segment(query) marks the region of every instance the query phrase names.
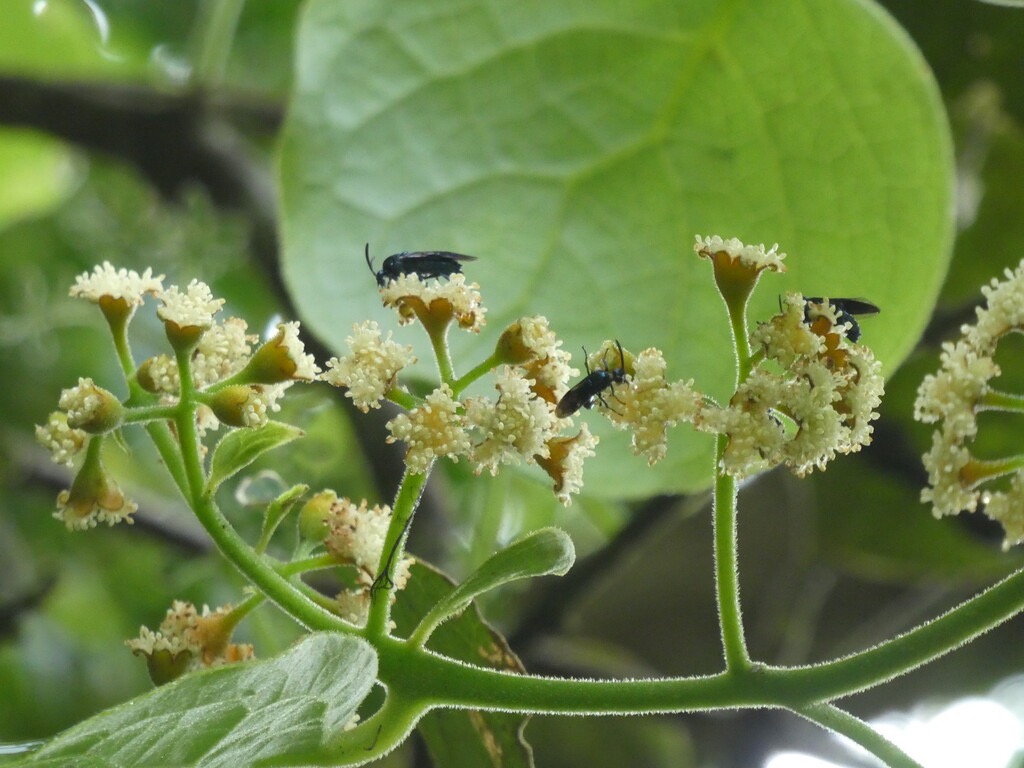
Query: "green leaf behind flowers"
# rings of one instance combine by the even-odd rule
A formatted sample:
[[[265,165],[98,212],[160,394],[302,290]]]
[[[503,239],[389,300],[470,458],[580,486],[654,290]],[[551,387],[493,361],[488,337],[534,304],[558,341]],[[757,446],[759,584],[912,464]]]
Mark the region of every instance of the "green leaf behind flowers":
[[[444,621],[460,613],[480,594],[509,582],[544,575],[564,575],[571,567],[575,559],[575,551],[572,541],[566,533],[556,528],[544,528],[525,535],[489,558],[472,574],[435,604],[417,628],[413,636],[416,642],[423,645],[437,626]]]
[[[537,0],[441,0],[427,4],[383,0],[311,1],[299,29],[296,86],[280,155],[285,276],[315,333],[339,349],[354,323],[370,318],[395,328],[361,257],[365,241],[379,259],[395,251],[444,249],[477,255],[466,271],[481,287],[488,323],[479,336],[453,332],[454,359],[460,373],[488,355],[504,327],[522,315],[545,314],[569,351],[615,339],[634,352],[653,345],[665,351],[670,378],[695,378],[697,389],[721,400],[730,396],[734,377],[728,326],[707,265],[692,254],[694,234],[735,236],[748,243],[777,243],[789,256],[786,276],[766,276],[750,307],[753,320],[769,316],[786,289],[817,296],[868,298],[883,310],[864,324],[864,339],[892,372],[922,332],[946,270],[952,234],[953,164],[948,126],[932,76],[904,32],[871,0],[784,0],[768,3],[729,0],[541,2]],[[629,451],[627,433],[617,433],[599,417],[583,414],[603,440],[596,457],[587,464],[585,492],[630,497],[706,487],[711,477],[710,438],[677,428],[667,458],[651,470]],[[421,329],[397,330],[400,341],[417,344],[421,361],[431,357]]]
[[[213,453],[210,474],[207,484],[207,492],[213,492],[226,480],[253,462],[264,453],[302,436],[302,430],[287,424],[276,422],[269,422],[262,427],[253,429],[234,429],[219,441]]]

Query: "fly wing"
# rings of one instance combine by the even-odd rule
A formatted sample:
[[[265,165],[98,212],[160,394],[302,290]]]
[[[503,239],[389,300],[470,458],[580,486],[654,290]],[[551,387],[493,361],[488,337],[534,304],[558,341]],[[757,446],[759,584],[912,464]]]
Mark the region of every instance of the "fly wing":
[[[409,252],[402,254],[405,258],[418,263],[442,263],[454,261],[461,262],[476,261],[477,257],[469,255],[445,251],[421,251],[417,252]]]
[[[805,296],[804,301],[808,304],[822,304],[827,302],[838,310],[853,315],[872,315],[880,313],[880,308],[871,302],[861,298],[830,298]]]
[[[410,252],[401,255],[401,268],[404,273],[414,272],[422,278],[441,277],[449,277],[454,274],[461,273],[461,262],[474,261],[477,257],[445,251],[423,251],[421,252]]]
[[[880,313],[880,308],[876,305],[864,299],[856,298],[844,298],[842,299],[831,299],[830,302],[839,309],[853,315],[873,315]]]

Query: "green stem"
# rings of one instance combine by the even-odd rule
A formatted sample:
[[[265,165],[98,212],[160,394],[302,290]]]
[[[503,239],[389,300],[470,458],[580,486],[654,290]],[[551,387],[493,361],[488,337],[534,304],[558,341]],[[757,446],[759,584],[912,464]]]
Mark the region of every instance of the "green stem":
[[[165,421],[174,419],[177,412],[177,407],[172,405],[145,405],[130,407],[125,414],[125,423],[140,423],[156,421]]]
[[[286,765],[307,766],[317,765],[334,766],[364,763],[386,755],[405,739],[423,713],[423,707],[419,702],[407,700],[390,694],[382,706],[366,720],[359,723],[356,727],[343,731],[335,737],[326,751],[319,751],[310,755],[294,755],[294,761]]]
[[[190,498],[185,468],[177,441],[166,423],[158,422],[149,422],[144,427],[154,444],[164,464],[183,497],[187,500]]]
[[[727,303],[728,314],[736,359],[737,371],[737,378],[736,383],[737,387],[744,382],[751,372],[755,362],[750,354],[749,337],[746,316],[746,300],[741,303]]]
[[[423,707],[440,706],[480,709],[496,709],[526,713],[611,714],[668,713],[715,707],[765,706],[772,699],[758,684],[756,672],[722,673],[706,677],[679,679],[589,680],[520,675],[472,666],[438,656],[429,651],[408,646],[404,641],[391,636],[374,641],[379,661],[379,676],[383,683],[402,697],[421,701]]]
[[[1019,413],[1024,412],[1024,395],[1002,392],[990,389],[983,396],[977,406],[979,410],[996,410],[1008,412],[1015,412]]]
[[[404,543],[413,516],[417,507],[430,470],[423,474],[406,471],[397,492],[389,525],[377,570],[377,577],[371,592],[371,601],[366,630],[368,640],[387,636],[390,614],[391,596],[395,588],[393,579],[396,567],[403,557]]]
[[[112,316],[104,312],[110,328],[115,349],[121,367],[126,379],[131,382],[135,373],[136,368],[130,347],[130,343],[127,331],[130,318],[126,315]]]
[[[299,560],[293,561],[279,565],[276,569],[282,575],[288,577],[311,571],[337,567],[340,565],[337,559],[332,554],[324,554],[313,556]]]
[[[864,651],[833,661],[810,666],[767,670],[765,674],[786,690],[794,694],[802,693],[807,701],[817,701],[841,697],[873,687],[943,656],[1020,613],[1024,608],[1024,568],[943,614],[897,637]]]
[[[416,397],[404,390],[394,388],[387,393],[386,397],[389,401],[393,402],[406,410],[411,410],[421,403]]]
[[[198,15],[193,29],[195,50],[191,78],[191,85],[209,87],[218,85],[225,74],[239,18],[243,9],[245,0],[206,0],[200,4]]]
[[[453,367],[447,342],[448,322],[439,327],[429,327],[424,323],[436,360],[440,381],[451,386],[455,379]]]
[[[1024,468],[1024,455],[1019,455],[990,460],[972,458],[960,469],[960,479],[967,487],[972,488],[984,482],[1017,472]]]
[[[721,462],[729,440],[725,434],[716,437],[714,502],[713,507],[715,582],[721,635],[727,671],[750,668],[750,659],[745,641],[740,602],[737,554],[737,496],[736,479],[721,470]]]
[[[188,492],[188,498],[197,518],[221,552],[252,584],[294,618],[308,628],[353,633],[354,628],[308,597],[300,593],[288,579],[276,572],[270,561],[257,555],[222,514],[210,495],[205,492],[205,480],[201,453],[195,425],[195,389],[190,366],[190,350],[176,350],[181,386],[178,414],[175,422],[178,433]]]
[[[889,768],[924,768],[917,762],[868,724],[831,704],[816,704],[792,710],[803,717],[829,730],[842,735],[854,742],[878,758]]]
[[[195,421],[196,401],[195,403],[196,390],[191,368],[191,349],[176,349],[175,353],[180,382],[179,401],[176,410],[175,422],[183,461],[190,505],[195,509],[201,502],[205,480],[202,458],[199,449],[199,441]]]
[[[485,375],[491,370],[502,362],[501,356],[496,350],[492,355],[466,373],[451,384],[453,396],[457,398],[468,386]]]
[[[1024,568],[947,613],[877,647],[837,660],[807,667],[772,668],[757,664],[704,677],[637,680],[578,680],[515,675],[453,662],[426,651],[413,649],[401,640],[387,636],[373,642],[379,653],[381,680],[431,704],[461,707],[580,714],[627,714],[692,711],[696,709],[781,706],[795,711],[874,687],[947,653],[1020,613],[1024,606]]]
[[[263,594],[257,592],[249,595],[240,603],[232,608],[225,617],[225,626],[229,627],[232,631],[249,613],[264,602],[266,598]]]
[[[726,669],[730,671],[749,668],[751,663],[745,640],[740,601],[738,564],[737,511],[737,488],[735,478],[723,471],[723,461],[730,437],[720,433],[716,438],[714,474],[715,478],[713,512],[715,575],[716,595]],[[754,282],[748,290],[730,294],[723,292],[733,340],[736,365],[736,389],[740,386],[751,373],[753,362],[751,358],[746,321],[746,307]]]

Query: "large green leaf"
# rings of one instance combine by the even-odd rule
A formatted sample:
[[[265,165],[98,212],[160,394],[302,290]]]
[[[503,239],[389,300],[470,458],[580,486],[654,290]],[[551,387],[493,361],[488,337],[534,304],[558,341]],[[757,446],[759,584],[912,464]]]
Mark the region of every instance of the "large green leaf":
[[[91,718],[57,737],[25,761],[26,765],[66,766],[72,764],[86,768],[127,768],[135,766],[247,766],[283,756],[322,749],[330,738],[340,733],[376,681],[376,657],[371,647],[358,638],[330,633],[309,635],[287,651],[273,659],[221,667],[189,675],[139,698]]]
[[[614,337],[634,351],[653,345],[665,350],[671,376],[695,378],[701,391],[727,397],[733,377],[728,332],[707,264],[692,255],[693,234],[713,234],[781,245],[790,255],[786,278],[767,278],[752,307],[756,316],[769,312],[782,290],[798,289],[812,295],[865,296],[883,307],[882,315],[865,323],[865,337],[891,371],[920,335],[946,269],[951,231],[952,167],[948,129],[930,72],[897,25],[868,0],[693,0],[539,2],[535,0],[441,0],[427,4],[377,0],[311,1],[300,24],[295,91],[281,152],[285,273],[312,328],[338,347],[355,321],[373,317],[391,326],[360,253],[366,240],[377,254],[441,247],[480,256],[467,270],[480,285],[489,311],[487,328],[477,337],[457,333],[455,363],[463,371],[491,348],[503,327],[522,314],[545,314],[571,351]],[[666,460],[652,471],[628,452],[627,439],[591,416],[604,442],[588,469],[586,491],[624,496],[702,487],[710,476],[709,440],[678,431]],[[407,328],[399,333],[429,359],[422,334]]]

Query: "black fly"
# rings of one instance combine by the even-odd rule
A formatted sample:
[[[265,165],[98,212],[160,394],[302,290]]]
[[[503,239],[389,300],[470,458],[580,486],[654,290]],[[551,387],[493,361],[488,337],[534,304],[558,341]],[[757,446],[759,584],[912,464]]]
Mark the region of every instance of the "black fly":
[[[625,360],[620,343],[616,340],[619,357],[619,367],[608,369],[606,361],[602,361],[603,367],[591,371],[584,348],[584,359],[587,375],[567,392],[559,401],[556,407],[555,412],[558,417],[563,418],[570,416],[582,408],[591,408],[597,399],[608,408],[607,402],[603,399],[603,392],[611,387],[614,396],[613,384],[623,384],[626,376],[625,365]]]
[[[396,280],[402,275],[416,274],[421,279],[448,277],[454,274],[462,272],[461,262],[476,260],[477,257],[444,251],[402,252],[387,257],[383,262],[380,270],[376,271],[369,254],[369,243],[365,247],[365,255],[366,261],[380,288],[388,282]]]
[[[860,325],[855,319],[854,315],[872,315],[880,313],[880,308],[876,305],[863,299],[841,298],[804,297],[805,306],[804,313],[804,322],[810,324],[820,310],[815,309],[827,303],[836,309],[838,323],[843,324],[849,323],[850,327],[846,335],[850,341],[856,343],[861,335]]]

